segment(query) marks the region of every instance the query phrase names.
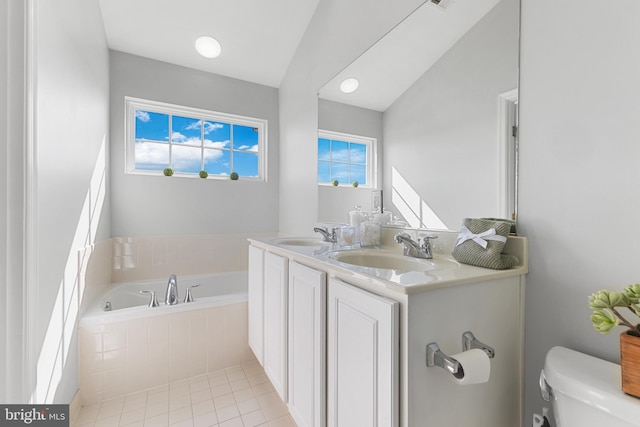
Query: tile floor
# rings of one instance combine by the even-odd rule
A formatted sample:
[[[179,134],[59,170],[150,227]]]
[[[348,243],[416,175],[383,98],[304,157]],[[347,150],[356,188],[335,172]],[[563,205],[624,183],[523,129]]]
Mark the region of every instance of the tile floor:
[[[71,424],[77,427],[114,427],[118,426],[143,427],[185,426],[192,427],[296,427],[285,405],[278,396],[258,362],[251,362],[211,373],[171,383],[167,385],[88,406],[82,407],[76,420]]]

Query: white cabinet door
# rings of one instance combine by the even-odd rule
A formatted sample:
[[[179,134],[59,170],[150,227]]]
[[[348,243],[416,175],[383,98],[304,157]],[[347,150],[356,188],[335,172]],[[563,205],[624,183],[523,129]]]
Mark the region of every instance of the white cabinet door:
[[[292,261],[289,265],[289,277],[288,290],[289,294],[288,369],[288,405],[290,413],[298,427],[324,427],[326,418],[325,391],[325,370],[326,358],[325,354],[326,294],[326,273]]]
[[[264,339],[264,272],[264,250],[250,245],[248,255],[248,343],[260,364],[263,365]]]
[[[335,279],[330,279],[328,287],[327,372],[327,417],[327,425],[331,427],[397,427],[399,422],[398,403],[398,380],[399,324],[398,303],[378,296]]]
[[[287,403],[287,302],[288,260],[280,256],[267,252],[264,256],[264,360],[263,367],[272,384],[283,401]]]

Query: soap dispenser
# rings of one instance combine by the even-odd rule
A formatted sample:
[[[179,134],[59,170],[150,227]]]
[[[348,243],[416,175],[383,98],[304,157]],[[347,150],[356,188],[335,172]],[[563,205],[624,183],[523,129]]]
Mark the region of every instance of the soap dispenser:
[[[361,240],[361,234],[360,227],[361,223],[367,220],[368,216],[366,212],[362,211],[361,206],[357,205],[353,211],[349,211],[349,225],[355,229],[354,245],[360,244]]]

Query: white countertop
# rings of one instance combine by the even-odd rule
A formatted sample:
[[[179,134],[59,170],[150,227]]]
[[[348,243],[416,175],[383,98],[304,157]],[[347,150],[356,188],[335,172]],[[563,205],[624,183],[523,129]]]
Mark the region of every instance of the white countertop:
[[[416,270],[408,271],[374,268],[342,263],[332,258],[333,253],[338,250],[363,251],[359,249],[342,249],[333,244],[323,242],[320,246],[286,245],[287,241],[301,240],[310,242],[317,237],[298,238],[294,237],[288,238],[258,237],[249,239],[250,243],[265,250],[292,260],[326,271],[333,276],[362,283],[363,281],[376,287],[380,286],[402,294],[410,294],[427,290],[522,275],[528,273],[527,239],[523,237],[510,236],[503,252],[518,256],[520,264],[507,270],[496,270],[466,265],[458,262],[449,254],[458,232],[434,231],[438,236],[438,241],[433,246],[435,264],[442,259],[444,268],[434,268],[431,261],[426,259],[410,258],[416,266],[424,262],[425,268],[421,271]],[[383,232],[383,243],[380,249],[363,249],[367,252],[374,251],[380,255],[394,257],[402,256],[402,246],[393,242],[393,235],[397,230],[390,229]]]

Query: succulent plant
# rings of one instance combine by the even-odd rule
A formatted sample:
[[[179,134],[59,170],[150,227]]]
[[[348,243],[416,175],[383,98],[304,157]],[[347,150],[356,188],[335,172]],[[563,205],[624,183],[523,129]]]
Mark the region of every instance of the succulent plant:
[[[205,170],[203,170],[199,172],[199,177],[204,179],[208,177],[208,172]]]
[[[238,180],[239,178],[239,174],[236,172],[231,172],[231,174],[229,176],[231,180]]]
[[[601,290],[593,294],[589,298],[589,306],[593,311],[591,318],[594,328],[599,332],[605,334],[610,332],[614,326],[626,326],[632,335],[640,336],[640,325],[632,323],[621,314],[619,309],[625,308],[632,312],[635,316],[640,317],[640,284],[634,284],[621,291],[613,291]]]
[[[359,185],[358,181],[354,180],[352,183],[352,185],[354,188],[359,186]]]
[[[332,180],[331,184],[334,186],[338,186],[339,185],[339,181],[337,179],[333,179],[335,180]]]
[[[168,167],[163,170],[163,174],[166,176],[172,176],[174,172],[173,173],[173,169]]]

